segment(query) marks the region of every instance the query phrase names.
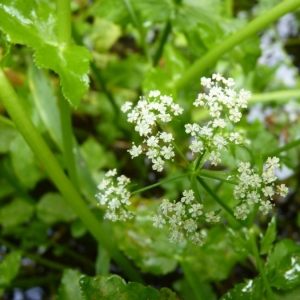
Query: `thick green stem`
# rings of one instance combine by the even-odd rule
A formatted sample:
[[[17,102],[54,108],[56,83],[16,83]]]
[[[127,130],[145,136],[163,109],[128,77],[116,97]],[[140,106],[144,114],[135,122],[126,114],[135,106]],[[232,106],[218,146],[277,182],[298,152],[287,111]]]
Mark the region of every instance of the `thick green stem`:
[[[61,129],[63,144],[63,155],[69,177],[74,186],[78,188],[78,180],[76,166],[74,151],[74,141],[72,128],[71,117],[70,105],[62,95],[59,91],[59,107],[60,113]]]
[[[268,300],[275,300],[275,297],[271,288],[270,284],[268,280],[263,266],[260,258],[259,253],[258,247],[257,245],[255,232],[253,228],[251,228],[249,232],[250,241],[252,246],[252,250],[256,261],[257,267],[264,283],[264,287],[266,288],[267,296]]]
[[[287,90],[272,92],[263,93],[259,94],[253,94],[251,98],[249,100],[249,104],[256,103],[269,102],[274,101],[278,102],[282,102],[284,103],[288,101],[292,98],[299,98],[300,94],[300,89],[297,89],[293,90]]]
[[[71,15],[70,0],[57,0],[57,6],[58,26],[58,41],[62,44],[69,45],[71,41]]]
[[[268,159],[266,158],[276,156],[283,152],[291,149],[295,147],[300,145],[300,139],[296,140],[295,140],[289,143],[284,146],[278,148],[266,153],[263,153],[262,156],[264,159]]]
[[[267,12],[260,16],[256,18],[234,34],[232,35],[219,45],[215,47],[210,51],[195,62],[193,64],[183,75],[176,83],[176,87],[178,90],[183,88],[196,78],[200,77],[203,72],[209,67],[210,67],[225,53],[230,50],[235,46],[239,44],[246,39],[264,28],[271,23],[275,21],[287,13],[294,10],[300,6],[300,0],[287,0],[281,2],[273,8]]]
[[[4,106],[15,124],[17,128],[41,163],[51,179],[74,211],[82,221],[88,230],[95,238],[110,254],[128,276],[135,281],[142,281],[140,276],[122,253],[118,251],[117,247],[101,222],[99,222],[89,209],[86,204],[65,174],[51,151],[31,121],[23,105],[1,68],[0,69],[0,98],[2,101]]]
[[[233,10],[234,6],[233,8],[234,5],[233,0],[225,0],[226,10],[228,17],[232,17],[233,15]]]

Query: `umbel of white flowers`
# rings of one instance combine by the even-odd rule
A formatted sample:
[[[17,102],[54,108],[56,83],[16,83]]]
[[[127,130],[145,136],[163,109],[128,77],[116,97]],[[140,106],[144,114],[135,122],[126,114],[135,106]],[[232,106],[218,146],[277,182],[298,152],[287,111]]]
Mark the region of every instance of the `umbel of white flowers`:
[[[239,133],[233,131],[233,124],[239,121],[242,115],[240,110],[247,107],[247,100],[251,97],[251,93],[242,89],[239,93],[234,90],[235,83],[232,78],[226,79],[219,74],[215,74],[210,78],[201,77],[201,84],[208,91],[204,94],[200,93],[194,103],[195,106],[201,106],[208,109],[213,120],[202,126],[196,123],[185,125],[185,131],[193,137],[190,147],[191,153],[209,153],[208,158],[214,166],[221,162],[220,151],[231,143],[238,144],[242,141]],[[144,138],[143,145],[133,145],[129,152],[133,158],[139,155],[144,151],[152,164],[152,168],[158,172],[162,171],[166,160],[172,159],[175,155],[172,143],[174,139],[172,133],[162,131],[162,125],[171,121],[173,117],[182,114],[183,110],[179,105],[174,103],[172,97],[163,95],[158,91],[151,91],[147,97],[141,97],[134,109],[132,102],[126,102],[121,108],[123,112],[127,112],[128,121],[135,124],[135,130]],[[274,186],[274,182],[277,178],[274,170],[279,167],[279,161],[277,157],[267,159],[262,174],[257,174],[255,170],[250,168],[250,162],[240,162],[237,177],[239,181],[234,190],[234,196],[238,202],[233,215],[238,219],[246,219],[251,207],[257,203],[261,212],[266,215],[273,206],[271,202],[275,193],[284,197],[288,194],[288,188],[283,184]],[[220,216],[216,215],[214,211],[203,213],[203,204],[197,203],[192,190],[185,190],[180,201],[171,202],[167,199],[163,200],[157,212],[153,218],[153,226],[160,228],[167,225],[170,232],[169,240],[175,243],[187,238],[198,244],[203,244],[205,237],[201,232],[198,225],[200,220],[215,223],[220,221]],[[130,219],[133,215],[128,208],[130,204],[130,192],[126,189],[131,180],[123,175],[117,177],[116,169],[107,172],[104,179],[98,186],[99,192],[96,196],[99,200],[99,204],[106,207],[105,218],[115,221],[119,220],[123,221]]]

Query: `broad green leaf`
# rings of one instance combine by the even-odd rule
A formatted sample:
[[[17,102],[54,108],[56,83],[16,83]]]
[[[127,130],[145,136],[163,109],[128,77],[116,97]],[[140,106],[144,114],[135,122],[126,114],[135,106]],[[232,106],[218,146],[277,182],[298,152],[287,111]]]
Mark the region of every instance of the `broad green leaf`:
[[[297,300],[299,299],[300,291],[300,286],[299,286],[294,289],[287,291],[276,291],[275,295],[275,299],[278,300]]]
[[[78,270],[66,269],[65,268],[63,275],[60,286],[59,285],[58,295],[56,299],[59,300],[83,300],[83,298],[80,293],[79,279],[80,279],[81,274]]]
[[[38,111],[41,118],[52,139],[61,150],[62,146],[62,141],[58,105],[54,90],[50,83],[48,78],[43,70],[39,70],[31,63],[28,70],[29,76],[29,85],[31,92],[32,97],[34,101],[35,107]]]
[[[229,228],[227,228],[228,235],[229,237],[230,243],[235,251],[238,253],[241,253],[245,255],[249,255],[251,253],[251,249],[252,249],[248,233],[246,228],[238,229],[240,230]]]
[[[72,220],[75,219],[76,215],[75,214],[70,207],[67,202],[60,194],[54,193],[46,193],[40,200],[37,206],[37,214],[40,220],[41,220],[46,223],[51,224],[52,224],[59,221],[63,221],[67,222]]]
[[[44,176],[33,153],[21,135],[17,135],[10,145],[10,155],[13,168],[16,175],[22,184],[24,186],[28,188],[33,188],[37,182]]]
[[[86,227],[85,227],[80,219],[76,219],[72,224],[71,227],[71,231],[72,237],[77,238],[79,238],[83,236],[87,231]]]
[[[128,284],[120,277],[116,275],[110,276],[98,276],[94,277],[82,276],[80,280],[81,294],[84,299],[93,299],[112,300],[116,299],[129,300],[177,300],[178,298],[175,293],[168,289],[164,288],[159,291],[153,288],[148,286],[144,286],[140,283],[130,282]]]
[[[34,211],[34,205],[23,199],[19,198],[14,198],[10,203],[2,207],[1,206],[0,215],[0,224],[1,224],[6,227],[19,225],[31,218],[32,215]]]
[[[73,105],[77,106],[83,95],[87,90],[89,86],[89,79],[87,74],[89,70],[89,62],[91,58],[89,51],[85,48],[80,46],[65,46],[47,45],[37,49],[35,56],[35,61],[38,67],[47,68],[53,70],[60,75],[60,82],[62,87],[62,91],[67,100],[71,102]]]
[[[14,126],[12,125],[14,124],[8,124],[4,122],[6,121],[4,118],[3,122],[0,118],[0,141],[1,139],[0,148],[0,153],[2,154],[8,152],[10,147],[10,144],[15,138],[18,134],[18,132]]]
[[[235,285],[235,287],[227,292],[226,294],[222,296],[220,300],[254,300],[258,299],[263,300],[267,299],[264,295],[264,289],[262,281],[260,278],[256,278],[253,280],[248,280],[244,283],[239,284]]]
[[[272,252],[269,255],[265,267],[271,285],[279,289],[286,290],[292,289],[300,285],[300,267],[299,269],[300,261],[300,246],[296,244],[291,240],[285,239],[276,244]]]
[[[262,238],[260,242],[260,254],[262,255],[267,253],[272,249],[273,245],[272,245],[275,240],[277,235],[276,224],[276,219],[274,216],[268,225],[268,228],[265,235]]]
[[[196,274],[201,282],[206,282],[215,280],[220,281],[226,279],[229,275],[233,267],[237,262],[242,261],[247,257],[248,253],[247,251],[239,252],[236,251],[234,243],[237,237],[227,234],[225,229],[219,226],[216,226],[207,231],[207,237],[204,245],[200,247],[196,245],[191,244],[187,250],[183,257],[186,263],[193,269],[193,273]]]
[[[1,288],[2,288],[9,285],[10,283],[17,275],[18,274],[21,261],[21,253],[20,251],[16,251],[5,255],[2,261],[0,261],[0,296],[2,291]]]
[[[26,1],[18,0],[13,1],[5,0],[0,3],[0,29],[6,34],[7,38],[11,43],[24,44],[36,49],[35,60],[37,66],[50,69],[56,72],[60,77],[63,93],[67,100],[71,102],[74,106],[77,106],[81,98],[88,88],[89,82],[88,75],[90,55],[89,51],[83,47],[77,46],[68,46],[57,43],[57,18],[55,12],[55,8],[50,1],[42,0],[30,0]]]
[[[2,33],[0,31],[0,42],[2,39],[4,46],[4,50],[2,54],[0,54],[0,67],[3,68],[7,67],[11,64],[12,58],[12,57],[10,53],[11,46],[9,42],[5,39]]]
[[[147,210],[138,211],[135,219],[127,222],[117,222],[111,225],[117,242],[119,246],[126,254],[129,257],[140,267],[143,272],[150,272],[157,275],[166,274],[173,271],[176,267],[177,263],[175,257],[182,251],[182,247],[168,242],[168,237],[169,233],[167,228],[160,229],[153,227],[152,212],[156,207],[156,205],[151,205],[151,202],[143,199],[144,205],[147,205]]]

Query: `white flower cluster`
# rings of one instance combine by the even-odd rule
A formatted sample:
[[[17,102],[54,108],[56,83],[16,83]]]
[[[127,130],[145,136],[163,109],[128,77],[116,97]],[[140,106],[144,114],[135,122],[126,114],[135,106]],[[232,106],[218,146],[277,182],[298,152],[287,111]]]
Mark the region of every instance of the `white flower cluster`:
[[[105,177],[98,186],[98,188],[100,191],[96,196],[99,200],[99,205],[102,205],[106,207],[106,212],[104,218],[108,219],[114,222],[118,220],[125,221],[128,219],[132,218],[132,214],[128,210],[126,206],[130,205],[131,203],[129,199],[130,197],[130,192],[125,187],[130,183],[130,179],[123,175],[116,177],[117,173],[116,169],[108,171],[105,175]]]
[[[196,123],[192,124],[186,124],[185,129],[186,133],[191,134],[194,138],[190,146],[192,153],[198,153],[202,154],[205,150],[208,150],[210,155],[209,159],[214,166],[221,162],[220,155],[220,150],[225,147],[231,142],[238,144],[240,143],[240,136],[238,132],[228,132],[228,127],[231,125],[230,131],[232,131],[232,127],[231,122],[235,123],[239,121],[242,115],[240,110],[247,107],[247,100],[251,97],[251,93],[243,89],[238,93],[234,90],[235,83],[232,78],[226,79],[219,74],[213,74],[212,79],[203,77],[201,79],[201,85],[208,89],[208,93],[198,94],[198,97],[193,104],[197,107],[198,106],[207,107],[209,110],[209,114],[213,119],[213,121],[208,122],[208,124],[202,127]]]
[[[255,170],[250,168],[250,162],[240,162],[238,169],[239,174],[238,178],[240,182],[234,189],[234,197],[241,202],[236,206],[234,214],[237,219],[245,220],[250,212],[250,207],[256,203],[259,203],[259,209],[263,214],[267,214],[271,210],[273,205],[270,200],[273,200],[274,193],[285,197],[288,192],[288,188],[284,184],[278,185],[274,189],[274,182],[277,178],[275,175],[275,168],[280,167],[279,160],[277,157],[270,158],[270,156],[265,163],[265,167],[263,171],[261,176],[256,173]],[[261,193],[266,197],[268,197],[268,200],[263,200],[261,197]]]
[[[202,209],[203,205],[199,203],[195,200],[194,193],[192,190],[186,190],[183,192],[183,196],[179,202],[171,202],[167,199],[164,199],[158,209],[158,214],[153,215],[153,226],[155,227],[162,228],[164,224],[168,224],[170,233],[169,241],[173,243],[177,243],[184,240],[184,236],[190,236],[193,243],[201,245],[203,244],[205,238],[199,231],[198,225],[199,217],[204,219]],[[205,221],[215,223],[220,220],[220,217],[215,215],[213,211],[205,214]]]
[[[163,170],[165,160],[168,160],[175,156],[172,144],[173,137],[171,133],[162,132],[156,129],[158,128],[157,124],[166,123],[171,121],[173,116],[177,116],[183,113],[183,109],[177,104],[173,103],[173,99],[171,96],[161,95],[160,91],[155,90],[150,92],[147,98],[142,96],[134,108],[132,108],[132,102],[126,102],[121,109],[124,112],[131,111],[127,114],[128,122],[136,124],[135,129],[141,137],[145,137],[144,141],[144,148],[140,145],[137,146],[133,144],[132,148],[128,151],[131,155],[132,158],[136,157],[141,154],[145,149],[146,155],[151,161],[153,170],[160,172]]]

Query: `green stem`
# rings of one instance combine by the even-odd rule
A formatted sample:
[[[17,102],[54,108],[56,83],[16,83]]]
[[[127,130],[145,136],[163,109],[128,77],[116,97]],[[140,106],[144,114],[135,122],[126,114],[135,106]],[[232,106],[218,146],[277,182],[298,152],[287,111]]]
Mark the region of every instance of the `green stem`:
[[[226,182],[228,183],[237,185],[238,183],[238,181],[236,180],[232,180],[224,178],[224,175],[222,171],[221,175],[219,171],[201,170],[200,170],[196,172],[197,175],[201,177],[209,178],[218,180],[222,182]]]
[[[195,297],[195,298],[192,299],[198,300],[202,300],[208,297],[206,293],[202,288],[201,282],[197,279],[199,278],[197,272],[194,271],[193,268],[190,267],[191,262],[189,262],[182,260],[180,263],[181,268],[184,274],[184,276],[190,287]]]
[[[61,279],[61,275],[47,275],[49,276],[45,276],[41,277],[42,276],[36,277],[32,277],[24,279],[17,279],[12,281],[9,285],[10,288],[15,288],[13,287],[20,288],[31,288],[34,286],[46,286],[48,287],[54,283],[60,284],[59,283]],[[8,287],[3,287],[6,288]]]
[[[295,147],[300,145],[300,139],[297,140],[295,140],[289,143],[284,146],[278,148],[269,152],[261,154],[264,159],[268,159],[266,158],[276,156],[283,152],[291,149]]]
[[[249,37],[261,30],[271,23],[275,21],[287,13],[294,10],[300,6],[300,0],[287,0],[281,2],[273,8],[268,11],[250,22],[244,27],[232,35],[219,45],[215,47],[210,51],[195,62],[193,64],[183,75],[177,82],[176,85],[177,90],[181,89],[187,85],[196,78],[198,78],[207,68],[211,66],[225,53],[230,50],[235,46],[239,44]]]
[[[173,146],[177,152],[185,162],[189,168],[190,165],[190,162],[189,161],[186,157],[182,152],[175,142],[173,141],[171,142]]]
[[[225,4],[226,6],[226,10],[228,17],[232,17],[233,15],[233,7],[234,5],[233,0],[226,0]]]
[[[257,94],[253,94],[248,103],[250,104],[255,103],[267,102],[271,101],[282,102],[284,103],[288,101],[292,98],[299,98],[300,94],[300,89],[296,89],[294,90],[287,90],[272,92]]]
[[[171,29],[171,23],[172,22],[168,21],[165,27],[161,37],[159,45],[157,51],[154,56],[153,63],[154,68],[158,63],[163,51],[164,46],[170,33]]]
[[[139,189],[135,191],[131,192],[131,195],[143,192],[144,191],[148,190],[161,185],[163,184],[177,180],[181,178],[189,176],[189,174],[187,173],[185,174],[179,175],[174,177],[163,180],[160,181],[156,183],[143,188]]]
[[[17,128],[24,138],[31,149],[43,166],[46,172],[47,172],[57,188],[73,210],[83,222],[87,229],[95,238],[110,254],[128,276],[135,281],[142,281],[141,277],[122,253],[120,252],[101,222],[100,223],[88,208],[81,196],[64,173],[56,159],[30,119],[22,103],[0,67],[0,98],[8,113],[14,122]]]
[[[252,246],[252,250],[256,261],[257,267],[264,283],[264,287],[266,288],[267,296],[268,300],[275,300],[275,298],[269,282],[268,280],[263,266],[259,255],[259,252],[256,240],[256,236],[253,228],[251,228],[249,232],[250,241]]]
[[[218,197],[211,189],[206,183],[200,176],[197,176],[197,179],[198,181],[201,185],[208,193],[220,206],[224,208],[224,210],[228,212],[228,214],[232,216],[232,218],[238,222],[243,226],[244,226],[244,223],[240,220],[235,218],[234,214],[231,208]]]
[[[58,41],[62,44],[69,45],[71,41],[71,15],[70,0],[57,0],[57,6],[58,26]]]
[[[69,177],[74,186],[78,188],[78,180],[76,166],[74,151],[74,145],[71,116],[70,106],[68,102],[64,98],[60,90],[59,92],[59,107],[60,113],[61,129],[63,145],[63,155]]]
[[[22,257],[23,256],[31,259],[34,261],[50,268],[62,271],[63,270],[71,267],[43,258],[38,255],[33,254],[26,252],[23,251]],[[18,250],[19,248],[2,238],[0,236],[0,243],[13,250]]]
[[[142,45],[145,55],[146,56],[149,63],[151,63],[151,58],[149,52],[144,29],[142,25],[139,21],[137,16],[136,15],[132,6],[130,0],[123,0],[123,2],[130,15],[132,20],[134,24],[137,28],[140,34]]]

